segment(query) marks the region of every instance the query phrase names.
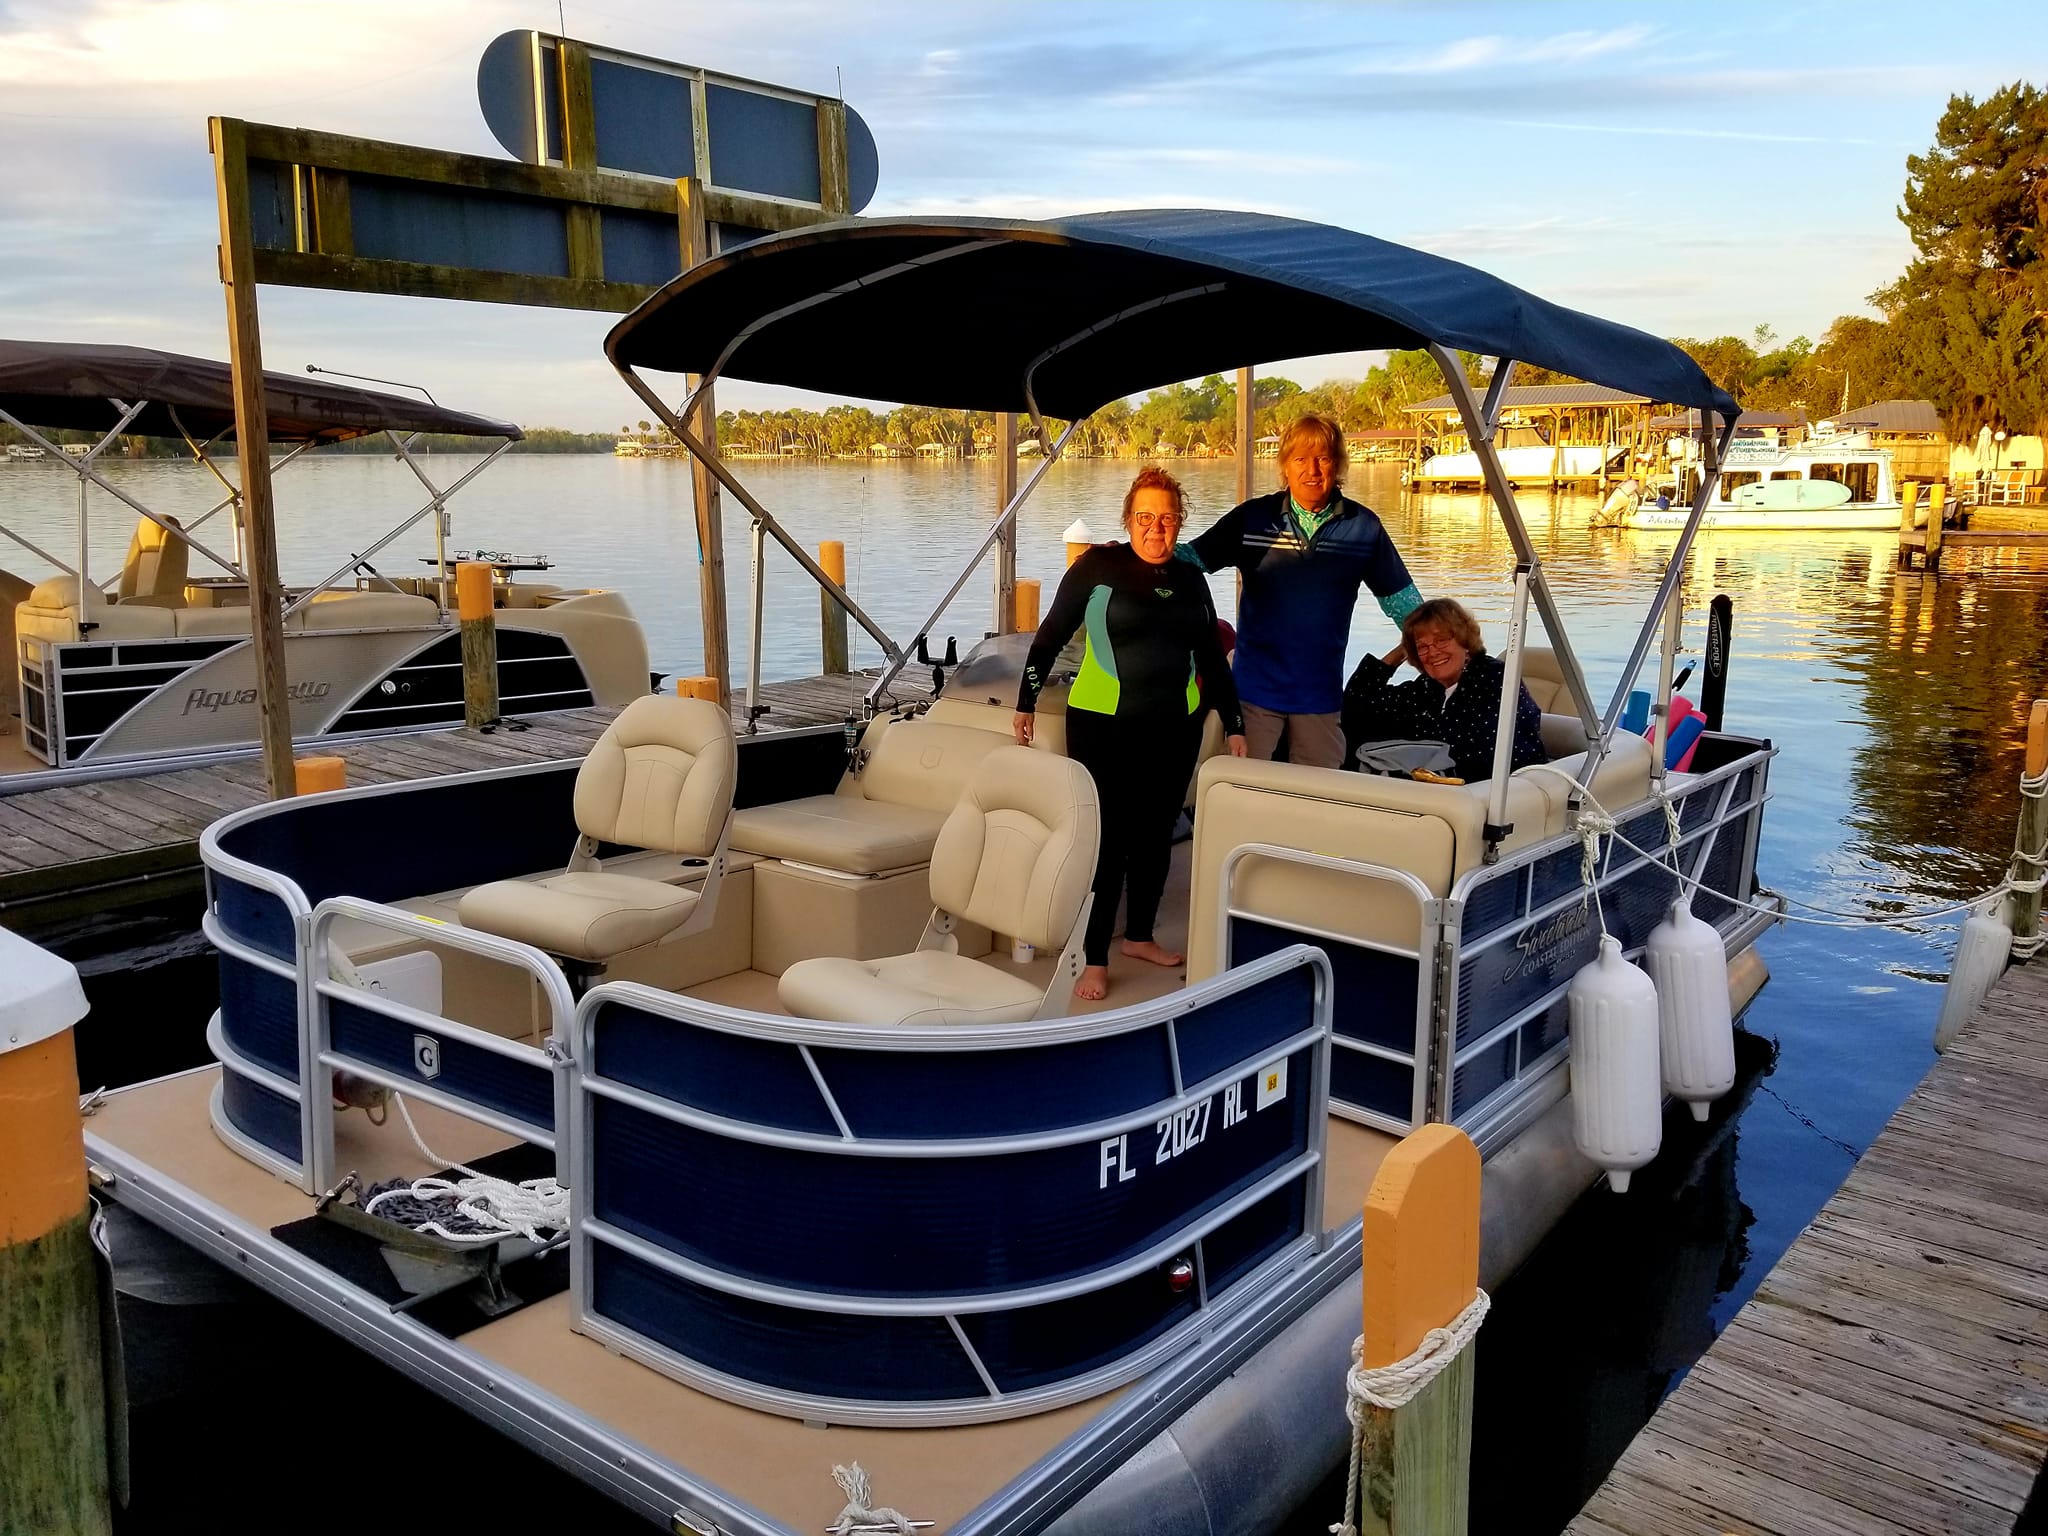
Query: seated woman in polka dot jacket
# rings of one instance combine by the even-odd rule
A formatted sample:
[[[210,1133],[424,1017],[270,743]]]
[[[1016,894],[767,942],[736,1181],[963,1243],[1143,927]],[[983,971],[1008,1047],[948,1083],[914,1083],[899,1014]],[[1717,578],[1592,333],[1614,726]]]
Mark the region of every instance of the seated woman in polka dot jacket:
[[[1477,620],[1455,600],[1440,598],[1421,604],[1404,619],[1402,644],[1383,657],[1364,657],[1352,675],[1344,693],[1342,716],[1349,764],[1361,743],[1398,739],[1444,742],[1455,762],[1455,775],[1470,783],[1491,777],[1505,667],[1486,653]],[[1544,761],[1540,710],[1525,688],[1519,688],[1510,769]],[[1397,686],[1390,681],[1403,658],[1423,675]]]

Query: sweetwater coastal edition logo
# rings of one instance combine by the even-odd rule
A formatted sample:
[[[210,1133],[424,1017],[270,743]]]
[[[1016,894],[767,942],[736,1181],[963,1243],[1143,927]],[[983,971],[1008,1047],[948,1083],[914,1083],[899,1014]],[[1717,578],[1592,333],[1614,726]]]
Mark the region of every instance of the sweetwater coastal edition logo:
[[[1525,970],[1546,970],[1559,959],[1569,940],[1587,926],[1589,914],[1584,904],[1566,909],[1539,923],[1533,924],[1516,935],[1513,945],[1518,955],[1503,975],[1503,981],[1512,980]]]
[[[253,705],[259,700],[257,690],[252,687],[234,690],[193,689],[188,696],[181,714],[187,716],[195,712],[218,713],[221,709]],[[327,681],[302,681],[288,685],[287,693],[290,701],[295,702],[322,699],[330,694],[332,684]]]

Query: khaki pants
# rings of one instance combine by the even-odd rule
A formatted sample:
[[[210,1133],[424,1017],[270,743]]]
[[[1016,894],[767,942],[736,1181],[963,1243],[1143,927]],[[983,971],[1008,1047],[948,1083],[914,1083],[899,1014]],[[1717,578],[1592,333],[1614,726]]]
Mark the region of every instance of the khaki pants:
[[[1344,740],[1339,713],[1313,714],[1280,714],[1245,702],[1241,707],[1246,723],[1248,757],[1260,760],[1272,759],[1284,726],[1289,740],[1288,761],[1298,764],[1335,768],[1343,767]]]

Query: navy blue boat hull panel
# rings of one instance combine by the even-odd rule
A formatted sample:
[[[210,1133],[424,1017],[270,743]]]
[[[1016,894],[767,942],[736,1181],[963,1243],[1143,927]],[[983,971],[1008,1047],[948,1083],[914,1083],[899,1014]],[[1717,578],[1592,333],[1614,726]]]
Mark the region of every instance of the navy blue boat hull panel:
[[[554,1129],[553,1072],[544,1059],[524,1060],[469,1043],[451,1034],[436,1034],[339,999],[328,1000],[332,1044],[338,1053],[354,1057],[546,1132]],[[431,1041],[438,1069],[431,1078],[420,1068],[420,1041]]]
[[[230,1067],[223,1067],[221,1108],[226,1119],[236,1130],[295,1166],[299,1165],[302,1147],[298,1104],[241,1074]]]
[[[221,1002],[220,1015],[222,1031],[229,1046],[244,1057],[295,1083],[299,1080],[298,1002],[296,981],[224,951],[218,957]]]
[[[1177,1126],[1165,1121],[1113,1138],[1029,1151],[973,1156],[873,1157],[769,1145],[676,1123],[600,1096],[592,1105],[596,1153],[590,1197],[593,1216],[692,1261],[746,1281],[846,1295],[980,1295],[1087,1275],[1147,1250],[1192,1218],[1221,1205],[1297,1157],[1306,1139],[1311,1054],[1303,1049],[1287,1064],[1293,1090],[1282,1104],[1256,1111],[1257,1078],[1250,1076],[1212,1094]],[[1231,1088],[1243,1117],[1226,1126]]]

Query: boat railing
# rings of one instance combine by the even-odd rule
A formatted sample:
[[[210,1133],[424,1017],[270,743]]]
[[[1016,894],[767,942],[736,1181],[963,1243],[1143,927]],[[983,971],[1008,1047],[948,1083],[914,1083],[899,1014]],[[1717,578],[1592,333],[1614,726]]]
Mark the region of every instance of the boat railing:
[[[1263,843],[1246,843],[1231,849],[1221,866],[1217,953],[1226,970],[1286,944],[1308,941],[1322,948],[1333,969],[1331,1109],[1337,1115],[1401,1136],[1429,1120],[1429,1059],[1435,1004],[1435,973],[1427,958],[1435,954],[1444,906],[1414,874],[1399,868]],[[1272,861],[1317,868],[1396,888],[1415,901],[1420,919],[1412,943],[1380,941],[1243,908],[1237,900],[1237,878],[1250,861]],[[1401,1006],[1402,992],[1413,993],[1412,1009]]]
[[[301,1058],[315,1082],[336,1071],[443,1109],[558,1154],[557,1127],[567,1123],[566,1045],[577,1006],[566,978],[551,957],[530,945],[357,898],[342,896],[323,901],[310,916],[308,949],[308,984]],[[521,972],[533,982],[546,1025],[539,1044],[527,1044],[442,1014],[439,948],[454,949]],[[336,1179],[334,1094],[303,1094],[306,1188],[315,1194],[331,1187]],[[389,932],[412,948],[360,966],[341,960],[334,929],[344,922]],[[432,1000],[431,1008],[407,999],[407,993]]]
[[[1458,881],[1445,905],[1432,1091],[1437,1116],[1468,1131],[1484,1152],[1504,1144],[1567,1091],[1568,987],[1578,969],[1593,958],[1603,928],[1636,956],[1675,898],[1687,890],[1666,860],[1674,856],[1683,879],[1700,883],[1689,899],[1694,913],[1718,928],[1731,955],[1749,946],[1774,919],[1744,906],[1752,891],[1772,747],[1731,738],[1702,738],[1733,747],[1739,755],[1707,771],[1666,778],[1662,791],[1679,823],[1678,847],[1670,854],[1664,807],[1656,797],[1616,811],[1618,837],[1603,837],[1591,892],[1582,881],[1584,845],[1578,832],[1566,832],[1474,869]]]
[[[701,1390],[771,1412],[830,1422],[907,1425],[987,1421],[1082,1400],[1126,1382],[1229,1327],[1289,1273],[1306,1274],[1329,1240],[1321,1225],[1329,1066],[1330,966],[1321,951],[1299,944],[1169,996],[1086,1017],[997,1025],[882,1027],[754,1014],[623,981],[593,988],[576,1015],[567,1169],[572,1193],[572,1294],[578,1331]]]

